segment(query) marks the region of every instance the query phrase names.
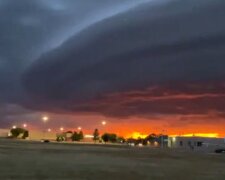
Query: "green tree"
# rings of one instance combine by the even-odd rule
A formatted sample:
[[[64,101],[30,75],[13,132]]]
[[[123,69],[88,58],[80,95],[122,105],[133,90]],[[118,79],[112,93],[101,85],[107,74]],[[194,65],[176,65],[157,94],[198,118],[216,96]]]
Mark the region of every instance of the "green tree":
[[[58,134],[60,135],[57,135],[56,141],[61,142],[61,141],[65,141],[66,139],[64,135],[62,134]]]
[[[10,130],[12,137],[16,138],[20,135],[22,134],[23,136],[21,137],[28,137],[28,133],[29,135],[28,131],[22,128],[14,128],[16,129],[12,129]]]
[[[98,129],[95,129],[93,135],[93,139],[96,143],[97,140],[99,140],[99,133]]]

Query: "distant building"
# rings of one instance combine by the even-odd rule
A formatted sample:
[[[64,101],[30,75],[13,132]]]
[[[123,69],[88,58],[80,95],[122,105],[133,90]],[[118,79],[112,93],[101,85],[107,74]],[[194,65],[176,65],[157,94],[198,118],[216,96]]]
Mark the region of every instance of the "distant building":
[[[31,130],[33,131],[29,131],[29,135],[28,139],[31,140],[38,140],[45,139],[52,140],[56,140],[56,133],[52,132],[48,132],[38,131]]]
[[[82,142],[93,143],[95,141],[93,140],[94,136],[92,135],[87,135],[89,134],[85,135],[84,136],[84,140],[83,138]]]
[[[8,129],[0,129],[0,137],[8,137],[9,133],[10,130]]]
[[[194,137],[187,137],[177,136],[175,137],[169,137],[168,142],[168,147],[173,148],[178,148],[190,150],[199,151],[206,151],[211,152],[215,151],[215,149],[223,147],[224,149],[225,145],[225,142],[223,138],[218,138],[202,137],[198,137],[192,136]]]

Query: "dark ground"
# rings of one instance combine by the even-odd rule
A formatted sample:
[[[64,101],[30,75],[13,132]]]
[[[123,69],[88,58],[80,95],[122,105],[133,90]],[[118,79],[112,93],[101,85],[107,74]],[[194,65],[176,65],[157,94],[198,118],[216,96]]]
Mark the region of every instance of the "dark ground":
[[[15,179],[66,179],[83,180],[87,179],[94,180],[137,180],[149,180],[151,179],[156,180],[160,179],[171,180],[225,180],[225,154],[214,154],[182,152],[167,149],[167,150],[144,148],[122,146],[98,145],[68,144],[30,142],[9,140],[0,139],[0,180]]]

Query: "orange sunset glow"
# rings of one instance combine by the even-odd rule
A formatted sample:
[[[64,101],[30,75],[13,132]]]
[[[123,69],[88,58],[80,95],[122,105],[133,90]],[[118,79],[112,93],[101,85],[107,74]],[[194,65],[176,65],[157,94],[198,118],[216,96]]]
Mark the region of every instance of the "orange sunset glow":
[[[117,132],[121,135],[127,138],[131,137],[134,138],[144,138],[150,134],[150,133],[161,134],[167,134],[170,136],[179,136],[190,137],[194,136],[207,137],[225,137],[224,129],[224,125],[223,127],[220,126],[216,127],[205,127],[199,126],[201,127],[195,127],[193,130],[192,127],[180,128],[169,128],[165,130],[167,131],[161,131],[160,128],[156,129],[148,127],[146,127],[146,125],[141,124],[139,125],[140,129],[136,124],[135,126],[131,126],[126,128],[120,127],[120,125],[115,125],[114,127],[108,128],[109,131],[114,132],[116,131]]]

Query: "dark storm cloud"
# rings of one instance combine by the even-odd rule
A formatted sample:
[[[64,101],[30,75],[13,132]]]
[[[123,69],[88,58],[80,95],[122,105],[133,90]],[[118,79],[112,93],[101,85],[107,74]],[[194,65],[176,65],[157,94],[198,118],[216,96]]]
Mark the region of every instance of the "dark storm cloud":
[[[20,82],[21,73],[25,70],[28,65],[34,61],[41,54],[57,46],[68,38],[74,33],[80,30],[86,26],[104,17],[121,11],[136,4],[134,0],[130,1],[126,0],[121,3],[119,0],[113,1],[100,1],[94,2],[91,0],[84,1],[62,0],[23,0],[19,1],[9,0],[1,0],[0,3],[0,51],[0,96],[3,101],[17,101],[24,98],[23,89]]]
[[[145,92],[147,88],[158,86],[163,86],[169,82],[173,87],[173,91],[177,88],[177,92],[172,92],[176,95],[184,93],[197,95],[195,86],[202,82],[209,82],[208,87],[213,86],[218,91],[223,91],[225,87],[220,85],[224,82],[225,72],[224,68],[225,64],[224,58],[225,54],[225,25],[224,21],[225,13],[225,3],[221,0],[214,1],[210,0],[191,1],[182,1],[175,0],[171,1],[157,1],[157,4],[150,2],[111,16],[96,22],[77,33],[57,48],[41,56],[27,71],[24,76],[24,83],[27,91],[41,104],[35,108],[48,108],[42,106],[45,101],[47,106],[52,109],[79,112],[97,112],[112,116],[121,115],[125,116],[150,113],[161,113],[165,114],[176,113],[186,114],[191,113],[203,113],[211,109],[223,111],[224,95],[218,94],[223,98],[215,96],[211,97],[210,89],[202,89],[201,93],[206,94],[204,97],[199,97],[189,100],[184,95],[182,99],[171,99],[152,101],[145,101],[139,100],[121,105],[123,97],[117,99],[117,105],[109,103],[98,104],[100,100],[104,102],[106,96],[110,94],[117,93],[131,92],[136,90]],[[194,87],[178,87],[177,83],[187,83],[191,83]],[[207,105],[210,100],[212,105]],[[166,88],[164,93],[168,93]],[[202,106],[204,108],[196,108]]]
[[[224,111],[224,88],[225,72],[224,68],[225,64],[224,58],[225,52],[225,4],[223,0],[191,0],[187,1],[175,0],[101,0],[97,1],[89,0],[84,1],[64,0],[0,0],[0,101],[3,111],[0,112],[4,120],[13,112],[6,109],[18,109],[24,116],[33,112],[21,110],[21,106],[38,111],[51,111],[59,113],[98,113],[108,116],[118,117],[137,116],[150,116],[156,114],[201,114],[213,110],[220,112]],[[201,88],[197,85],[203,84]]]
[[[118,0],[113,1],[109,0],[100,0],[95,2],[91,0],[82,1],[66,0],[22,0],[18,1],[10,0],[0,0],[0,61],[0,102],[2,107],[8,107],[8,104],[18,104],[20,105],[29,98],[24,90],[24,88],[21,83],[21,76],[28,66],[35,61],[42,54],[58,46],[72,35],[80,31],[87,26],[95,22],[123,11],[145,1],[125,0],[122,2]],[[1,122],[3,117],[3,112],[1,112]]]

